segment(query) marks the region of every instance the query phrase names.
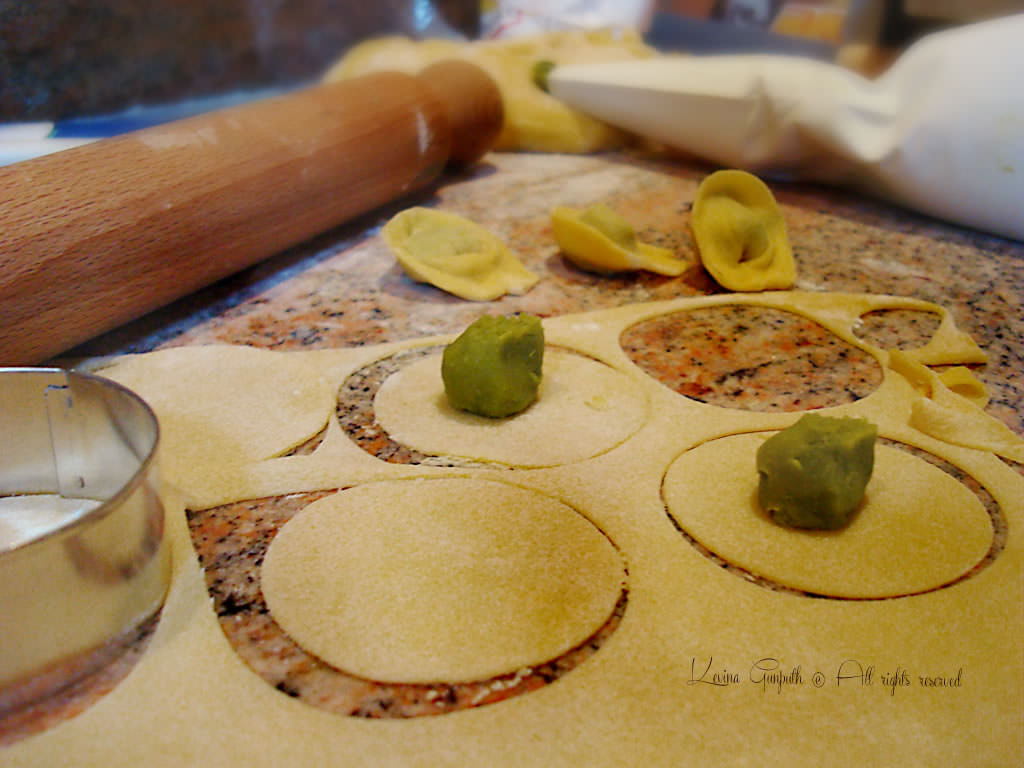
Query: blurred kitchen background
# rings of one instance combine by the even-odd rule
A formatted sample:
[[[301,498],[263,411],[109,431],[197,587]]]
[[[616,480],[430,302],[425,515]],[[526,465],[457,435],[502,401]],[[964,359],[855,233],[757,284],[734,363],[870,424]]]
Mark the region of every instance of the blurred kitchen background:
[[[138,105],[154,105],[241,91],[285,88],[312,81],[352,45],[369,37],[384,35],[485,37],[502,34],[502,15],[510,6],[547,10],[558,4],[549,0],[504,4],[496,0],[65,0],[0,0],[0,122],[41,121],[114,112]],[[696,52],[742,49],[787,50],[828,58],[847,46],[859,46],[858,54],[896,51],[928,30],[1024,10],[1024,2],[1013,0],[718,0],[640,0],[646,11],[638,16],[649,41],[660,48]],[[593,13],[585,19],[578,9],[601,4],[578,1],[564,4],[581,23],[592,23]]]

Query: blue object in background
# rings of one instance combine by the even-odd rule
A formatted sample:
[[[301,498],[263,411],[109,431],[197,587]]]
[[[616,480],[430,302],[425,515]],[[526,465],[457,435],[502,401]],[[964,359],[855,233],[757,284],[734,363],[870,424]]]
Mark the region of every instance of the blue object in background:
[[[14,123],[0,126],[0,165],[5,165],[77,146],[94,141],[232,106],[284,93],[284,89],[262,89],[235,92],[207,98],[189,100],[165,105],[136,107],[113,114],[73,118],[56,122]]]
[[[68,119],[54,123],[50,136],[55,139],[68,138],[104,138],[193,116],[218,109],[234,106],[254,100],[281,94],[283,89],[262,89],[236,92],[205,98],[188,100],[172,104],[133,108],[111,115],[91,116]]]
[[[755,27],[737,25],[715,20],[704,20],[667,13],[655,13],[645,39],[648,44],[664,52],[682,52],[697,55],[736,54],[750,53],[792,55],[823,60],[834,60],[836,50],[834,45],[824,41],[779,34]]]

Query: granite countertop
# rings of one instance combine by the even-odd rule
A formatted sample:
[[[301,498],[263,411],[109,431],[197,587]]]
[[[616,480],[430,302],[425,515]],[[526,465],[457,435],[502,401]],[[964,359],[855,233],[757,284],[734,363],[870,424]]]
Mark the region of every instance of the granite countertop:
[[[74,354],[114,354],[189,344],[229,343],[284,350],[373,344],[459,331],[481,313],[531,312],[546,317],[647,301],[723,292],[700,266],[688,226],[690,209],[699,181],[713,169],[696,163],[627,151],[593,156],[492,154],[464,175],[446,177],[431,191],[376,211],[75,350]],[[837,189],[768,181],[784,213],[797,265],[796,290],[893,294],[931,301],[949,309],[960,328],[971,335],[989,355],[989,362],[975,371],[992,392],[989,412],[1023,433],[1024,324],[1019,309],[1024,298],[1024,244],[953,226]],[[379,236],[380,227],[396,212],[411,205],[435,205],[472,219],[501,237],[542,280],[526,294],[480,304],[465,301],[406,278]],[[633,223],[641,240],[672,249],[690,265],[680,277],[669,278],[642,272],[609,277],[583,273],[561,257],[552,236],[548,213],[555,204],[581,207],[600,201],[607,203]],[[898,319],[880,346],[911,346],[935,328],[915,317]]]
[[[590,156],[491,154],[465,174],[448,177],[427,193],[374,212],[75,350],[77,356],[139,352],[167,346],[226,343],[287,350],[375,344],[461,330],[480,314],[522,311],[553,316],[647,301],[722,292],[700,267],[687,223],[696,187],[711,168],[670,157],[628,151]],[[847,192],[808,185],[769,182],[785,215],[798,268],[797,290],[891,293],[940,303],[989,355],[989,363],[974,370],[992,394],[987,410],[1018,433],[1024,433],[1024,318],[1024,245],[921,217]],[[297,648],[271,619],[252,576],[277,528],[317,495],[306,494],[189,511],[189,525],[223,629],[244,660],[280,691],[343,714],[372,717],[417,716],[484,704],[546,684],[588,656],[613,629],[623,606],[588,644],[544,666],[504,678],[462,685],[386,686],[340,674]],[[635,361],[667,385],[691,397],[735,408],[796,411],[848,402],[870,393],[882,377],[872,357],[795,314],[724,307],[650,321],[626,331],[621,343]],[[435,205],[470,218],[500,236],[542,280],[526,294],[487,303],[467,302],[406,278],[379,237],[380,227],[392,214],[412,204]],[[549,211],[554,205],[584,206],[601,200],[634,223],[640,239],[672,249],[690,265],[677,279],[642,273],[604,277],[581,272],[562,258],[550,234]],[[99,681],[87,681],[58,699],[0,722],[0,744],[41,729],[81,709],[115,685],[144,649],[151,629],[129,640],[126,652]],[[373,423],[372,394],[390,368],[365,369],[339,392],[338,417],[348,434],[370,452],[388,461],[416,462],[421,459],[381,436]],[[861,337],[883,347],[917,346],[928,339],[938,322],[930,313],[894,311],[865,316]]]

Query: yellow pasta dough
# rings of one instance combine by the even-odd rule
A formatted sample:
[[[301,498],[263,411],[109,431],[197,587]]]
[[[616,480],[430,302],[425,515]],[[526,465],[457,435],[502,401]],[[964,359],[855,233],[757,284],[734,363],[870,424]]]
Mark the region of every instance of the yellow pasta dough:
[[[382,70],[399,70],[414,74],[440,59],[462,58],[480,66],[492,76],[501,92],[505,115],[504,127],[495,144],[497,150],[584,153],[621,146],[628,141],[627,134],[567,106],[544,91],[533,82],[533,68],[540,59],[563,64],[597,62],[651,57],[657,55],[655,50],[645,45],[634,31],[596,30],[558,31],[536,36],[507,40],[461,43],[445,40],[426,40],[418,42],[397,36],[368,40],[350,49],[323,77],[329,82]]]
[[[609,618],[625,584],[622,559],[605,536],[586,519],[556,499],[499,482],[473,479],[413,479],[365,485],[316,502],[286,524],[272,542],[261,571],[262,587],[273,616],[301,645],[332,665],[368,679],[395,682],[449,682],[485,679],[551,660],[587,639]]]
[[[523,592],[539,579],[545,590],[561,585],[585,604],[602,595],[588,622],[600,622],[628,567],[628,602],[620,624],[594,655],[550,685],[494,704],[440,716],[376,721],[326,712],[289,696],[253,673],[232,649],[214,613],[178,494],[167,496],[174,561],[172,586],[155,635],[137,666],[111,693],[74,718],[0,751],[3,767],[159,765],[587,766],[772,764],[792,766],[937,765],[1005,766],[1017,764],[1024,749],[1019,696],[1024,684],[1024,539],[1024,478],[991,452],[955,444],[910,425],[913,402],[930,402],[895,372],[863,400],[824,413],[869,418],[882,438],[923,449],[969,475],[990,494],[1010,533],[993,559],[952,585],[893,600],[816,599],[769,590],[720,567],[684,538],[699,512],[707,518],[698,536],[740,540],[733,516],[755,515],[752,441],[793,421],[793,414],[748,412],[697,403],[655,382],[633,365],[618,344],[624,329],[660,314],[736,303],[802,313],[853,344],[859,316],[886,308],[939,311],[935,304],[897,297],[792,292],[683,298],[544,320],[547,343],[598,359],[630,381],[647,402],[647,419],[612,448],[576,461],[533,469],[458,468],[399,465],[374,459],[349,441],[330,417],[335,407],[316,384],[298,398],[296,371],[335,392],[348,375],[402,349],[445,343],[442,337],[394,345],[289,353],[187,349],[174,353],[173,378],[163,352],[125,360],[106,371],[139,386],[186,457],[191,443],[211,439],[240,449],[221,456],[195,448],[208,464],[173,459],[167,464],[169,487],[182,486],[192,508],[303,491],[345,489],[301,513],[281,529],[265,570],[274,614],[327,628],[331,589],[362,582],[375,602],[351,617],[382,631],[370,618],[395,610],[402,626],[422,625],[403,644],[416,660],[398,676],[434,663],[431,649],[450,642],[423,629],[425,612],[403,603],[408,594],[456,610],[458,623],[478,615],[516,631],[545,625]],[[888,595],[957,578],[991,538],[975,495],[936,467],[892,447],[879,453],[865,504],[850,528],[833,538],[805,538],[804,553],[820,562],[828,550],[837,562],[810,574],[810,588],[827,593]],[[517,576],[500,584],[475,576],[459,583],[437,558],[462,535],[469,544],[455,562],[480,575],[489,563],[471,554],[503,538],[515,555],[492,573]],[[400,557],[373,560],[375,570],[325,571],[331,553],[362,555],[359,543],[405,555],[417,566],[402,572]],[[478,657],[465,646],[447,657],[452,666],[426,676],[471,676],[531,658],[481,650],[496,665],[474,669]],[[324,439],[310,455],[277,456],[278,451],[328,421]],[[940,349],[948,324],[928,351],[957,366],[978,350],[965,344]],[[399,657],[346,638],[369,672]],[[861,546],[868,540],[904,574],[884,575]],[[959,413],[961,437],[984,432],[975,406]],[[417,537],[409,496],[423,496],[430,525]],[[760,539],[746,549],[793,550],[788,537]],[[480,510],[498,482],[513,503]],[[298,425],[267,411],[285,402]],[[562,594],[540,601],[560,611],[569,601]],[[729,555],[757,567],[757,551]],[[521,527],[493,513],[514,508]],[[416,405],[406,404],[394,416],[402,422]],[[444,493],[408,491],[431,484]],[[310,521],[330,526],[321,537]],[[507,617],[498,602],[513,598]],[[864,344],[881,361],[886,351]],[[322,582],[305,585],[305,570]],[[714,506],[726,520],[709,519]]]
[[[755,291],[790,288],[795,280],[795,265],[783,216],[770,190],[759,178],[742,170],[722,170],[711,174],[700,183],[693,205],[691,224],[702,264],[716,281],[727,289],[735,291]]]
[[[163,471],[187,488],[211,467],[237,465],[282,454],[318,432],[326,424],[336,389],[308,360],[297,356],[283,358],[265,350],[238,346],[213,345],[196,348],[173,348],[139,356],[126,356],[103,373],[141,395],[158,414],[161,431],[160,460]],[[252,381],[242,389],[237,384],[239,375]]]
[[[989,451],[1016,461],[1024,461],[1024,437],[1013,433],[1005,424],[981,410],[987,401],[987,393],[983,385],[964,367],[958,366],[939,374],[927,367],[912,353],[896,349],[888,351],[888,367],[898,373],[913,387],[917,395],[911,404],[910,425],[924,433],[953,444]]]
[[[567,258],[581,268],[598,273],[610,273],[634,270],[646,270],[669,276],[678,276],[684,271],[686,264],[683,260],[676,258],[671,250],[638,241],[632,226],[612,210],[601,203],[582,211],[560,205],[552,211],[552,230],[556,241]]]

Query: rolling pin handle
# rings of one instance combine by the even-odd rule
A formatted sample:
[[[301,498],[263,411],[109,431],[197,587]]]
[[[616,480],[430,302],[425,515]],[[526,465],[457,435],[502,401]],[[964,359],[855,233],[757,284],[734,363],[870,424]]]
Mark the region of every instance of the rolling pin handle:
[[[89,339],[435,181],[447,163],[463,165],[477,161],[493,144],[502,127],[502,97],[492,79],[474,64],[454,60],[438,63],[417,76],[390,71],[306,88],[282,97],[255,102],[131,133],[0,168],[0,365],[34,365]]]
[[[451,130],[452,144],[449,156],[449,164],[456,167],[471,165],[479,160],[493,145],[503,127],[504,111],[500,94],[487,74],[480,68],[458,60],[443,60],[425,68],[418,75],[444,106]]]

